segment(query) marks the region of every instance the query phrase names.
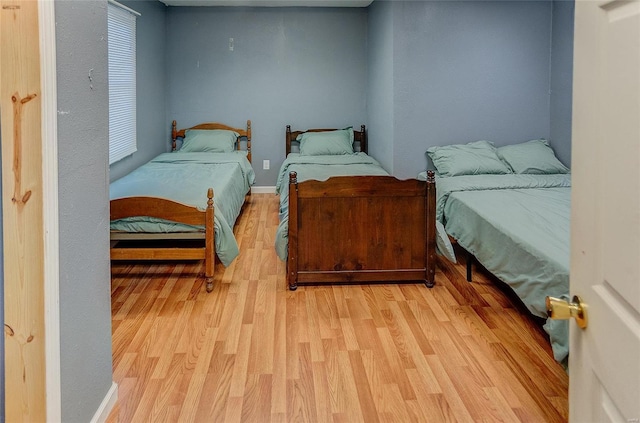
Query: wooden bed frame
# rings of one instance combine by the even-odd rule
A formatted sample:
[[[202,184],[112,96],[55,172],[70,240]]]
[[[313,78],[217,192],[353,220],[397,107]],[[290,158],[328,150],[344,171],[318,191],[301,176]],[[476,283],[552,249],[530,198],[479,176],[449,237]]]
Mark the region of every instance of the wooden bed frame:
[[[162,198],[150,197],[130,197],[112,200],[110,204],[110,220],[139,216],[147,216],[205,228],[204,232],[162,233],[128,233],[116,231],[111,231],[111,260],[205,260],[206,291],[211,292],[213,287],[215,256],[214,209],[214,195],[212,187],[207,189],[207,208],[203,212],[194,207]],[[247,129],[234,128],[220,123],[205,123],[181,130],[176,130],[176,120],[172,121],[172,150],[176,150],[176,139],[184,137],[186,129],[198,129],[211,130],[218,129],[231,130],[240,133],[236,148],[240,150],[240,137],[247,137],[247,144],[248,158],[251,162],[251,122],[247,119]],[[148,243],[162,241],[189,241],[199,239],[197,246],[155,246],[151,245],[139,246],[144,242]],[[134,243],[139,245],[130,245]]]
[[[423,281],[427,287],[433,287],[435,282],[435,176],[429,171],[426,182],[415,179],[400,180],[392,176],[341,176],[322,181],[310,180],[298,183],[296,172],[289,172],[289,213],[287,279],[290,290],[296,290],[298,285],[306,284],[363,283],[380,282]],[[354,139],[360,142],[361,150],[366,152],[366,134],[364,124],[359,131],[354,131]],[[291,149],[291,143],[302,131],[293,131],[287,126],[287,155]],[[315,129],[310,131],[328,131]]]

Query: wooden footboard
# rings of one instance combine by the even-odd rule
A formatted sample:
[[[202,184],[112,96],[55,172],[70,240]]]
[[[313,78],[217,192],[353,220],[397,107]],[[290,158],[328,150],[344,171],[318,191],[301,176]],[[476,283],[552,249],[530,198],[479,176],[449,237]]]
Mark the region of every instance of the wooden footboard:
[[[110,220],[139,216],[147,216],[205,228],[204,233],[199,233],[199,238],[204,240],[204,246],[180,247],[143,247],[133,246],[121,247],[117,243],[124,239],[148,240],[151,238],[156,239],[194,239],[194,233],[185,233],[183,237],[175,234],[128,234],[124,236],[116,232],[112,232],[111,260],[163,260],[204,259],[205,263],[206,291],[211,293],[213,286],[215,255],[214,210],[213,189],[209,187],[207,195],[208,199],[206,211],[201,211],[194,207],[161,198],[147,197],[132,197],[113,200],[110,203]]]
[[[298,184],[296,172],[291,172],[289,182],[289,216],[287,281],[291,290],[295,290],[299,284],[352,283],[422,281],[429,287],[434,286],[435,264],[435,181],[433,172],[428,173],[427,181],[411,180],[399,180],[391,176],[355,176],[333,177],[325,181],[305,181]]]

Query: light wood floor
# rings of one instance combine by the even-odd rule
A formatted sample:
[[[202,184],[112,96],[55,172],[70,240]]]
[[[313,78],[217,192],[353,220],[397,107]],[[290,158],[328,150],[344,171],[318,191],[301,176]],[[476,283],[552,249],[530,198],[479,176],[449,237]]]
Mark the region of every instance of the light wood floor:
[[[107,421],[218,422],[472,422],[485,421],[566,422],[568,375],[552,358],[550,346],[537,322],[480,271],[474,272],[474,284],[466,283],[464,266],[440,261],[434,289],[419,284],[317,287],[301,287],[293,293],[286,288],[284,264],[276,257],[273,242],[278,219],[278,203],[276,195],[252,194],[235,228],[241,254],[228,269],[217,264],[214,292],[205,293],[201,263],[112,264],[113,378],[119,384],[118,403]]]

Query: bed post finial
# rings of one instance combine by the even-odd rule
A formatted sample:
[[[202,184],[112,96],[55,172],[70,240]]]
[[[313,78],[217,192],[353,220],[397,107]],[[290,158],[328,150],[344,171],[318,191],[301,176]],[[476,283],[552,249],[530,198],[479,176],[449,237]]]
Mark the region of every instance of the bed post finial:
[[[427,179],[426,179],[428,183],[435,183],[435,172],[432,170],[428,170],[427,173]]]
[[[212,207],[213,205],[213,197],[214,195],[213,188],[208,188],[207,196],[208,200],[207,203],[208,207]]]
[[[297,172],[293,171],[289,173],[289,183],[292,184],[297,184]]]
[[[251,141],[252,135],[251,120],[247,119],[247,156],[249,161],[251,162]]]
[[[288,156],[291,151],[291,136],[292,138],[291,129],[291,125],[286,125],[286,137],[285,135],[286,143],[286,148],[285,155]]]
[[[177,128],[176,125],[177,125],[176,120],[173,120],[172,123],[172,151],[175,151],[176,149]]]

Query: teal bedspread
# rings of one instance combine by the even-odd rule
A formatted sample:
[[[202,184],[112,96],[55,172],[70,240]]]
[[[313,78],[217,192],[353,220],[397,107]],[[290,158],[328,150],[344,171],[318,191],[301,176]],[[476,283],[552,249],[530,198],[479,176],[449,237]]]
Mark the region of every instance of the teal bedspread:
[[[454,237],[462,247],[474,255],[480,263],[501,280],[509,285],[534,315],[546,318],[545,295],[568,298],[569,282],[569,258],[570,204],[571,182],[570,175],[483,175],[437,178],[437,219],[444,224],[447,233]],[[568,356],[568,321],[547,320],[544,328],[550,337],[555,359],[562,363]]]
[[[277,254],[284,262],[287,258],[288,234],[288,202],[289,172],[296,171],[298,183],[307,180],[315,180],[324,181],[333,176],[378,175],[389,175],[373,157],[361,152],[355,154],[343,155],[319,156],[302,156],[297,153],[290,153],[285,160],[280,169],[276,186],[276,193],[280,193],[279,225],[276,233],[275,246]]]
[[[244,199],[255,179],[253,168],[248,160],[246,151],[236,151],[229,153],[191,153],[179,152],[162,154],[125,176],[110,184],[110,199],[138,196],[147,196],[163,198],[190,205],[205,211],[207,204],[207,188],[212,187],[214,191],[214,224],[216,253],[224,266],[228,266],[239,253],[239,249],[233,233],[233,227],[242,207]],[[139,217],[115,220],[111,222],[111,230],[130,232],[146,232],[157,233],[203,231],[204,227],[196,227],[149,217]]]

